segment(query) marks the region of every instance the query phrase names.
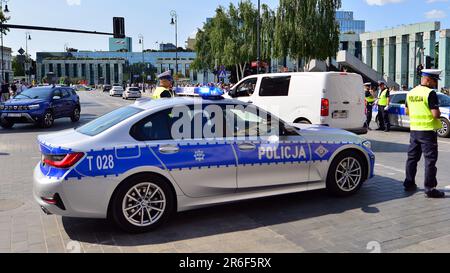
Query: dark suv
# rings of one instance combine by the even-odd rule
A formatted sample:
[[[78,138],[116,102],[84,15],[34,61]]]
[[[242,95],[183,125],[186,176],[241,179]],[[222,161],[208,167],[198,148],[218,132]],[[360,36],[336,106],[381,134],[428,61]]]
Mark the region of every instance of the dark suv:
[[[53,126],[55,119],[64,118],[71,118],[72,122],[78,122],[80,119],[81,106],[79,97],[74,89],[69,87],[63,87],[47,86],[45,87],[37,87],[25,90],[11,99],[5,102],[0,104],[0,126],[7,129],[12,128],[17,123],[35,123],[44,128],[49,128]]]
[[[104,85],[103,88],[103,90],[101,91],[105,92],[109,92],[112,88],[112,86],[110,85]]]

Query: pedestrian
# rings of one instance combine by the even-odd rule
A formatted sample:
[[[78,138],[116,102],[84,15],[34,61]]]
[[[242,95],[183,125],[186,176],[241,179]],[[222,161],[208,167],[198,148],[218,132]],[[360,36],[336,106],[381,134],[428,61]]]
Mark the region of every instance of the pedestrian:
[[[381,131],[389,132],[390,130],[389,108],[390,98],[390,92],[386,85],[386,82],[382,81],[378,81],[380,91],[378,99],[378,116],[380,127],[378,130]]]
[[[406,170],[406,178],[404,183],[405,191],[411,192],[417,190],[416,180],[417,166],[423,154],[425,158],[425,193],[428,198],[444,198],[445,194],[437,189],[437,171],[436,164],[438,160],[438,138],[437,131],[443,127],[440,121],[441,116],[438,97],[435,91],[438,86],[442,70],[424,69],[422,75],[421,85],[415,88],[408,93],[407,100],[407,107],[406,111],[410,118],[411,135]]]
[[[367,111],[366,116],[367,117],[365,126],[369,131],[371,130],[370,125],[373,115],[373,106],[376,100],[375,97],[376,99],[375,93],[372,88],[372,83],[369,82],[364,84],[365,93],[366,111]]]
[[[13,83],[11,86],[11,97],[13,97],[17,95],[17,89],[18,91],[16,83]]]
[[[175,95],[172,89],[173,89],[173,78],[170,70],[158,75],[159,83],[159,87],[157,87],[153,93],[152,97],[154,100],[164,98],[171,98],[175,96]]]
[[[1,87],[1,101],[4,102],[8,100],[9,100],[10,95],[9,84],[4,81],[3,80]]]

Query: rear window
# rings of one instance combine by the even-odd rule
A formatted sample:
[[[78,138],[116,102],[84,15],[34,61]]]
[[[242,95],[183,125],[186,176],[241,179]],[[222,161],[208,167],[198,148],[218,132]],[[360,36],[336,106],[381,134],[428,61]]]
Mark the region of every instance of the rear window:
[[[83,134],[90,136],[95,136],[103,132],[129,118],[143,111],[144,110],[131,106],[118,109],[99,118],[77,129],[76,131]]]
[[[266,77],[262,79],[260,90],[260,95],[261,97],[282,96],[288,96],[289,94],[289,90],[291,78],[290,76],[285,76],[287,77]]]
[[[140,89],[138,88],[129,88],[129,91],[140,91]]]
[[[399,95],[394,95],[391,100],[391,103],[398,104],[406,104],[406,102],[407,94],[397,94]]]

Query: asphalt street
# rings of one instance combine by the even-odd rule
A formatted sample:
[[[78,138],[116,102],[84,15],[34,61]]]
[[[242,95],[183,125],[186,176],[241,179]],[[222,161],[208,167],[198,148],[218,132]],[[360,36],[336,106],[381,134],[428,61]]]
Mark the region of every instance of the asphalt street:
[[[31,125],[19,125],[10,130],[0,129],[0,252],[184,252],[358,252],[450,252],[450,199],[430,200],[425,198],[423,191],[412,194],[405,194],[402,185],[409,139],[409,132],[395,129],[391,133],[371,132],[365,137],[372,141],[377,158],[376,177],[365,184],[360,193],[349,198],[342,199],[330,197],[323,191],[287,195],[192,211],[178,214],[167,226],[153,233],[134,235],[124,234],[104,220],[73,219],[44,215],[32,199],[32,171],[41,158],[36,139],[38,135],[78,126],[117,108],[134,102],[111,97],[98,91],[79,93],[82,101],[82,117],[80,123],[74,124],[68,119],[57,120],[53,129],[44,130]],[[439,139],[440,156],[438,165],[440,186],[450,196],[449,164],[450,160],[450,139]],[[421,163],[417,181],[423,181],[424,171]]]

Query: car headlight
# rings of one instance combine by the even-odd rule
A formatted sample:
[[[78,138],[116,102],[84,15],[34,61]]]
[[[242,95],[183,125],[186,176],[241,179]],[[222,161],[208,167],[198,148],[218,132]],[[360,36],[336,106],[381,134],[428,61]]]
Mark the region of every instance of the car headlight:
[[[31,110],[36,110],[40,108],[40,105],[38,104],[34,104],[36,105],[30,105],[29,108]]]
[[[372,149],[372,145],[370,141],[366,141],[362,142],[362,145],[368,149],[371,150]]]

